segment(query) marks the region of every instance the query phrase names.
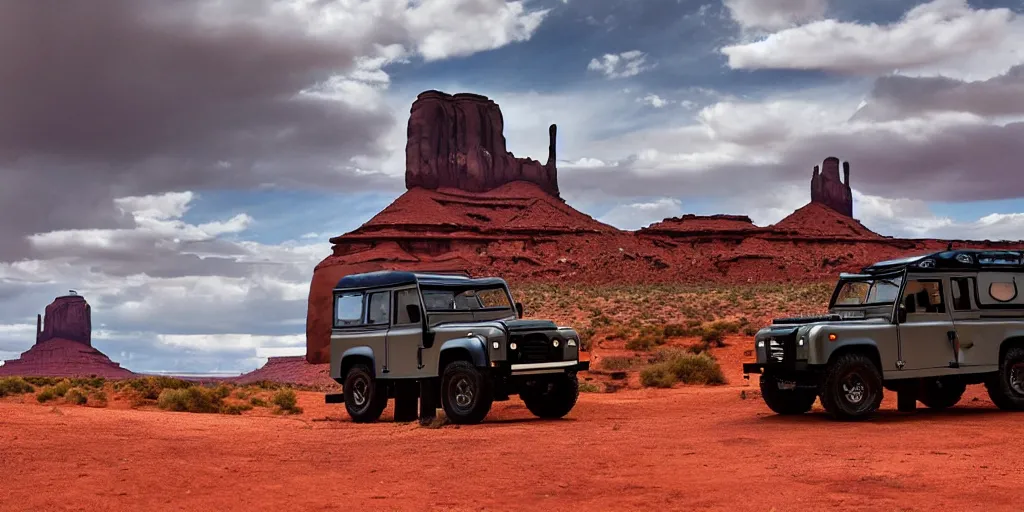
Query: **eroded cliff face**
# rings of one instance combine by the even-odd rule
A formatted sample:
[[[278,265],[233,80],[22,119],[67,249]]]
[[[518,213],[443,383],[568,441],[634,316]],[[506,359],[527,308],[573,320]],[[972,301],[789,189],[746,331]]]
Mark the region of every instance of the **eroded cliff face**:
[[[829,157],[824,160],[820,172],[818,166],[814,167],[811,183],[811,202],[824,205],[848,217],[853,217],[853,207],[852,190],[850,186],[850,167],[849,162],[843,162],[844,179],[840,181],[839,170],[839,159],[835,157]]]
[[[429,189],[452,188],[470,192],[485,192],[515,181],[532,182],[549,194],[559,197],[555,159],[556,125],[549,127],[549,154],[546,164],[527,158],[517,158],[507,150],[503,130],[503,118],[499,106],[485,96],[463,93],[451,95],[437,91],[427,91],[420,94],[412,106],[408,125],[406,153],[406,185],[408,189],[419,187]]]

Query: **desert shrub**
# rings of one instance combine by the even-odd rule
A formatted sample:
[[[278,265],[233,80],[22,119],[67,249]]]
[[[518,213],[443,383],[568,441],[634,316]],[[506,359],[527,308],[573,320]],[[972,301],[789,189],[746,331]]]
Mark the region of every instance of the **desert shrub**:
[[[36,396],[36,398],[39,403],[44,403],[56,399],[58,396],[53,386],[45,386]]]
[[[578,387],[579,391],[585,393],[597,393],[601,391],[601,388],[597,385],[593,383],[589,382],[581,382]]]
[[[677,382],[681,382],[685,384],[699,384],[716,385],[725,383],[725,378],[717,361],[707,353],[697,354],[674,350],[672,351],[664,351],[659,356],[660,361],[653,364],[641,372],[641,383],[647,387],[670,387]]]
[[[254,406],[247,404],[243,403],[241,404],[222,404],[220,411],[222,414],[239,415],[245,411],[252,410]]]
[[[224,399],[230,396],[232,391],[232,387],[225,384],[221,384],[216,387],[213,391],[220,399]]]
[[[749,326],[744,327],[743,332],[744,335],[750,337],[755,336],[759,330],[759,328],[755,326],[751,325],[747,325]]]
[[[298,414],[302,412],[302,410],[297,404],[297,395],[292,389],[283,389],[276,392],[272,398],[272,403],[278,407],[280,412],[294,414]]]
[[[34,392],[35,390],[33,386],[26,380],[20,377],[5,377],[0,379],[0,398],[10,395],[20,395]]]
[[[250,404],[255,407],[267,407],[268,403],[263,399],[259,397],[252,397],[250,400]]]
[[[68,379],[63,379],[50,387],[54,395],[58,397],[64,397],[69,390],[73,388],[71,381]]]
[[[175,378],[160,376],[148,376],[141,378],[128,380],[120,382],[115,386],[115,389],[128,389],[133,391],[137,394],[137,398],[144,400],[158,400],[163,391],[168,389],[173,390],[183,390],[194,386],[194,383]]]
[[[87,403],[88,399],[87,393],[80,388],[76,387],[70,389],[65,393],[64,397],[67,402],[77,405],[84,405]]]
[[[156,403],[161,409],[179,412],[212,413],[218,412],[222,403],[222,399],[216,390],[199,386],[192,386],[182,389],[167,388],[160,392]]]
[[[626,350],[643,351],[648,351],[655,346],[654,339],[647,337],[639,337],[628,340],[625,345]]]
[[[234,397],[241,400],[248,400],[253,394],[252,390],[248,389],[239,389],[234,393]]]
[[[623,371],[631,368],[638,363],[638,359],[634,357],[616,356],[610,356],[601,358],[600,364],[603,369],[614,371]]]
[[[722,331],[710,329],[703,333],[701,340],[703,344],[709,347],[712,346],[720,347],[724,346],[724,335]]]
[[[88,397],[87,405],[95,407],[106,407],[108,400],[107,396],[105,392],[101,390],[91,391]]]
[[[587,352],[591,351],[592,345],[592,339],[594,335],[594,330],[591,326],[587,328],[579,329],[577,332],[579,336],[580,345],[578,351]]]

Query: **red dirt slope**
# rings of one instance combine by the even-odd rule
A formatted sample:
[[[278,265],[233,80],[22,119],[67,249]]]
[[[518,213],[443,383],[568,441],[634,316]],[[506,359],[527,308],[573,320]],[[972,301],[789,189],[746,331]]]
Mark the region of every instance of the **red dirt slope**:
[[[304,356],[288,356],[284,357],[270,357],[265,365],[258,369],[240,376],[227,379],[223,381],[243,385],[263,381],[267,381],[313,387],[320,389],[334,388],[338,386],[329,375],[329,365],[323,364],[314,365],[307,362]]]
[[[83,343],[59,338],[53,338],[36,344],[17,359],[7,361],[0,368],[0,376],[38,376],[61,377],[81,377],[96,376],[111,379],[133,378],[135,374],[112,361],[100,351]]]

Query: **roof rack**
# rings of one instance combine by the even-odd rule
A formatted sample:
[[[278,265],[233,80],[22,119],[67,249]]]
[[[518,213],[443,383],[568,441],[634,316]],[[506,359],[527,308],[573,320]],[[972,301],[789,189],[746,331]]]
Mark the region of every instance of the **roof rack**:
[[[868,274],[875,274],[897,270],[910,269],[917,271],[970,270],[1019,270],[1024,271],[1024,251],[1018,250],[997,250],[961,249],[944,251],[879,262],[866,267],[861,272]]]

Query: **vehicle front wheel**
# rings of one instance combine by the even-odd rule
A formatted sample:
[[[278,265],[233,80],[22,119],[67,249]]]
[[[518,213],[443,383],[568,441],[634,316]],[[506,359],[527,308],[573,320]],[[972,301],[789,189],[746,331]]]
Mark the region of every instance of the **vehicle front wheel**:
[[[840,356],[830,364],[821,387],[821,405],[837,420],[859,420],[871,416],[880,406],[883,395],[883,381],[880,371],[871,359],[861,353],[848,353]]]
[[[343,386],[343,393],[347,411],[353,422],[360,423],[374,422],[379,419],[387,404],[388,398],[385,386],[375,379],[369,367],[364,364],[354,364],[346,374]]]
[[[940,379],[926,379],[921,382],[921,389],[919,397],[919,401],[929,408],[939,410],[948,408],[957,404],[966,390],[966,384],[961,381],[952,379]]]
[[[493,400],[493,387],[490,376],[481,371],[470,362],[461,360],[450,363],[445,367],[442,379],[442,405],[449,420],[456,424],[474,424],[482,422],[490,410]]]
[[[768,407],[774,412],[781,415],[796,415],[808,412],[812,407],[817,397],[817,393],[813,390],[801,389],[780,389],[778,385],[779,379],[771,373],[767,372],[760,377],[760,389],[762,398]]]
[[[985,383],[990,399],[1000,409],[1017,411],[1024,410],[1024,348],[1018,347],[1008,349],[1001,361],[998,373],[991,379]]]
[[[579,395],[578,384],[578,377],[574,374],[561,374],[548,379],[542,380],[520,393],[520,397],[530,412],[539,418],[552,419],[562,418],[572,410],[576,403]]]

